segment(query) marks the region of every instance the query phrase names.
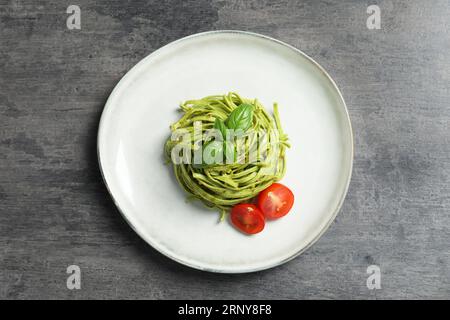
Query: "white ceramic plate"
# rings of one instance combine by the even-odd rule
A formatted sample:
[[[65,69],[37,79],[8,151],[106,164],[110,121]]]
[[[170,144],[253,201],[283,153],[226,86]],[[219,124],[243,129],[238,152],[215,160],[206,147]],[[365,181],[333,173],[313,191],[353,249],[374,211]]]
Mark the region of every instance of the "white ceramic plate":
[[[98,152],[100,167],[106,184],[119,210],[131,226],[146,242],[165,255],[183,264],[202,270],[231,273],[249,272],[269,268],[283,263],[300,254],[323,234],[338,212],[347,191],[352,169],[353,146],[351,125],[343,98],[334,82],[317,63],[300,51],[284,43],[262,35],[237,31],[213,31],[190,36],[166,45],[142,60],[126,74],[112,92],[102,114],[98,136]],[[279,102],[280,116],[284,130],[289,136],[292,148],[287,150],[287,173],[282,182],[293,190],[296,200],[292,211],[281,219],[267,223],[263,232],[252,236],[246,236],[234,229],[228,221],[219,223],[218,214],[197,203],[185,203],[186,196],[177,183],[170,167],[163,164],[163,144],[170,134],[169,125],[179,118],[178,106],[181,101],[235,91],[248,98],[257,98],[271,111],[273,101]]]

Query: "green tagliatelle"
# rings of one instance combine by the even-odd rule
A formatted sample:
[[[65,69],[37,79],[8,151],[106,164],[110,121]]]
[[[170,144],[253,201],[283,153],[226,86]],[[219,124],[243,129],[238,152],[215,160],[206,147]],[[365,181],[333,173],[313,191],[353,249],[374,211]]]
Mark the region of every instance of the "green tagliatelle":
[[[248,104],[253,106],[253,114],[246,132],[267,132],[267,147],[259,152],[265,156],[253,162],[246,162],[244,158],[237,158],[230,163],[207,165],[196,165],[192,163],[174,164],[171,160],[172,150],[179,141],[169,138],[165,145],[165,153],[167,160],[172,163],[176,178],[185,191],[193,198],[200,199],[206,206],[219,209],[223,216],[233,206],[239,203],[245,202],[255,197],[260,192],[283,177],[286,169],[285,148],[289,147],[287,136],[283,133],[280,123],[277,103],[273,105],[273,118],[256,99],[246,99],[241,97],[236,93],[230,93],[226,95],[209,96],[198,100],[190,100],[181,104],[181,108],[184,113],[180,120],[170,126],[172,132],[182,129],[194,136],[194,122],[202,121],[202,137],[206,130],[214,128],[215,122],[230,123],[233,119],[227,121],[233,111],[241,105]],[[245,146],[250,149],[256,140],[247,139]],[[193,151],[200,147],[195,141],[195,136],[191,145]],[[206,146],[206,141],[200,140],[200,144]]]

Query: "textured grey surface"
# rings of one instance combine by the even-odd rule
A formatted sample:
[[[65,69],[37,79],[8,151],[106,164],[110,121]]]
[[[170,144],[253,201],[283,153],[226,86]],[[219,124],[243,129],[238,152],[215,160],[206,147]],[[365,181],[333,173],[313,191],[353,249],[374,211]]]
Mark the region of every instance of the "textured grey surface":
[[[81,7],[82,30],[67,30],[66,23],[68,1],[0,1],[0,298],[200,298],[325,298],[450,298],[450,54],[449,1],[302,1],[288,0],[266,1],[191,1],[70,1]],[[325,67],[341,88],[349,108],[355,135],[355,156],[353,176],[348,195],[340,214],[321,240],[300,257],[275,269],[245,275],[216,275],[189,269],[167,259],[145,244],[121,218],[102,183],[96,156],[96,132],[104,103],[115,84],[138,61],[162,45],[189,34],[216,29],[242,29],[270,35],[300,48]],[[72,264],[80,265],[82,273],[82,289],[71,291],[66,288],[66,267]],[[382,275],[382,290],[368,290],[366,268],[372,264],[380,265]],[[375,3],[381,7],[381,30],[367,30],[367,5]]]

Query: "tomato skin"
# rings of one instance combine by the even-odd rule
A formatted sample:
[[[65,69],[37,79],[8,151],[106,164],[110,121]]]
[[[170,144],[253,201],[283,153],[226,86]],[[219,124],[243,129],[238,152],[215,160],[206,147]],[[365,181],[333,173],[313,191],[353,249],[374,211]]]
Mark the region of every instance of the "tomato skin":
[[[255,234],[260,232],[264,229],[265,223],[264,215],[262,213],[255,205],[246,203],[242,203],[236,205],[232,208],[230,216],[232,224],[238,229],[243,232],[247,234]]]
[[[261,192],[258,197],[257,203],[259,208],[266,218],[271,219],[276,219],[285,216],[291,209],[293,205],[294,201],[294,195],[290,189],[283,185],[279,183],[273,183],[271,186]]]

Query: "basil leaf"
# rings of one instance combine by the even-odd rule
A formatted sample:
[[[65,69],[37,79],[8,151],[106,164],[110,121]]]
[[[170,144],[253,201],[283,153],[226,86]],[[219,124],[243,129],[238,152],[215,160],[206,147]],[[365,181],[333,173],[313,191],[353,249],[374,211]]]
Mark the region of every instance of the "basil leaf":
[[[243,103],[234,110],[232,111],[227,120],[226,124],[229,129],[239,130],[243,130],[244,132],[250,128],[252,124],[253,120],[253,105]]]
[[[226,139],[226,133],[227,129],[224,122],[221,119],[217,118],[215,119],[214,128],[220,131],[222,135],[224,142]]]
[[[207,165],[216,164],[223,164],[223,142],[215,141],[211,141],[204,146],[203,151],[203,163]]]

